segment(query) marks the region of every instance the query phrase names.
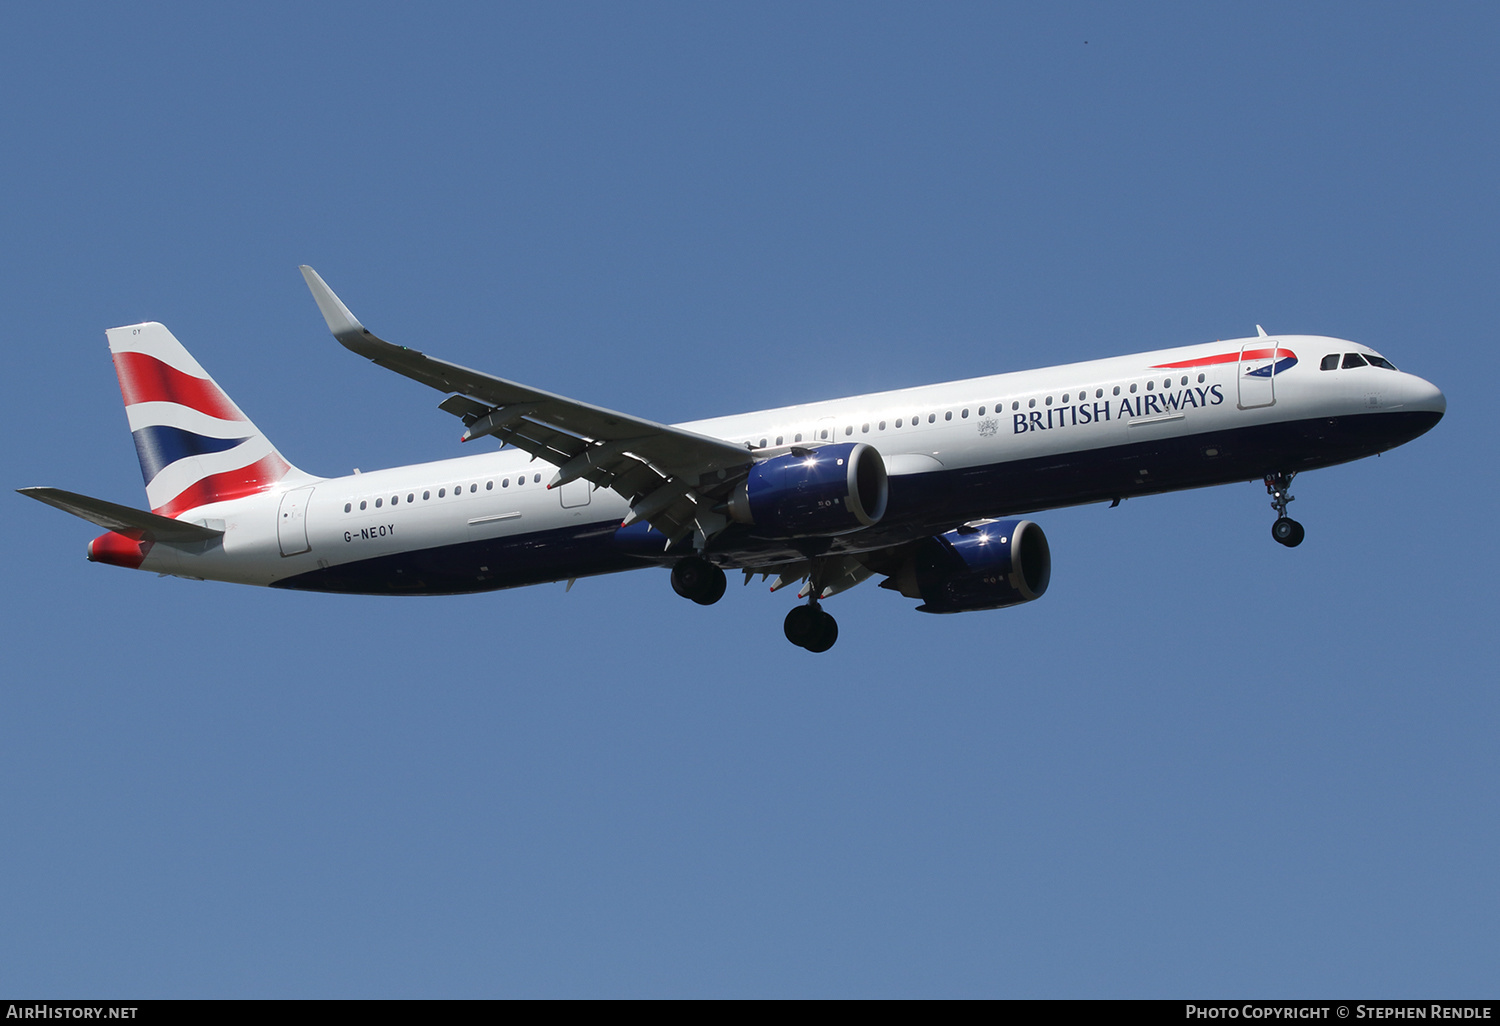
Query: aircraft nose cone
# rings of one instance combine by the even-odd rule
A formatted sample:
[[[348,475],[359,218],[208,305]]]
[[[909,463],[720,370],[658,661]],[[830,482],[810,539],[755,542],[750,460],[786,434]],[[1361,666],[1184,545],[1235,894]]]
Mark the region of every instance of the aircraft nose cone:
[[[1416,376],[1409,376],[1406,391],[1406,407],[1411,410],[1432,413],[1440,419],[1446,410],[1446,399],[1441,390],[1429,382]]]

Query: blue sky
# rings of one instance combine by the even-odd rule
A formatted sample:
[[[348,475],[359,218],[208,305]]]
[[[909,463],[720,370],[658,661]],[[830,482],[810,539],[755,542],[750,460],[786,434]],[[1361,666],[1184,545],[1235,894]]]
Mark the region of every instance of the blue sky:
[[[1040,514],[1056,563],[1045,599],[1007,611],[934,618],[870,585],[834,599],[840,644],[814,657],[780,638],[789,596],[736,585],[709,610],[680,601],[656,571],[458,599],[381,599],[291,594],[159,578],[84,562],[90,526],[17,496],[2,504],[12,571],[1,609],[8,669],[0,686],[0,993],[46,996],[1493,996],[1500,944],[1494,412],[1500,16],[1492,4],[1145,5],[263,5],[233,16],[201,6],[10,6],[0,18],[0,240],[10,371],[3,378],[8,486],[51,484],[137,505],[145,501],[102,331],[139,320],[162,320],[298,466],[327,475],[456,455],[456,430],[430,391],[350,356],[329,337],[295,267],[309,262],[381,336],[548,389],[669,422],[1272,330],[1364,341],[1446,390],[1450,413],[1433,433],[1382,457],[1298,478],[1299,550],[1274,545],[1264,490],[1251,484]]]

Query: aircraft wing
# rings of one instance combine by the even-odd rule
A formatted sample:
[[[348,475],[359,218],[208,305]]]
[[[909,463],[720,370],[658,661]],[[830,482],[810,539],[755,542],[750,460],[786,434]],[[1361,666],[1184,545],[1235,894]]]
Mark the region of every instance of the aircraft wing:
[[[465,441],[490,434],[560,468],[548,485],[552,488],[581,478],[618,492],[633,504],[628,523],[643,519],[667,536],[671,546],[691,536],[699,548],[728,523],[716,509],[754,459],[748,450],[731,443],[603,408],[436,359],[416,350],[387,342],[368,332],[311,267],[303,265],[301,271],[334,337],[347,348],[381,366],[452,395],[438,406],[462,419],[466,426]]]

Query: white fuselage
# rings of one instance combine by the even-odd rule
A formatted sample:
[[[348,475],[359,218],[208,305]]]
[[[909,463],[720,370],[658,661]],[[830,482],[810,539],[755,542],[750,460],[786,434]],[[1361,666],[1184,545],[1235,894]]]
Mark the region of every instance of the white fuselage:
[[[1344,461],[1397,445],[1431,426],[1444,409],[1441,391],[1417,376],[1375,366],[1321,371],[1320,362],[1327,354],[1372,353],[1365,346],[1320,336],[1282,336],[1227,341],[851,397],[698,421],[679,426],[772,456],[800,447],[851,440],[879,449],[898,495],[921,497],[925,481],[946,483],[949,528],[973,518],[1253,477],[1265,472],[1245,447],[1263,444],[1252,429],[1267,429],[1284,463],[1286,445],[1300,445],[1292,471]],[[465,591],[642,566],[614,556],[600,564],[581,556],[518,579],[484,560],[570,538],[611,533],[629,511],[623,497],[582,481],[549,490],[553,468],[513,448],[447,460],[295,483],[254,496],[202,506],[180,518],[225,531],[220,544],[153,546],[141,568],[185,576],[268,586],[355,564],[381,565],[384,576],[422,572],[392,559],[404,553],[433,553],[486,541],[512,545],[468,546],[474,557]],[[1392,415],[1427,414],[1422,424],[1371,437],[1368,445],[1319,450],[1313,435],[1275,433],[1272,428]],[[1033,497],[996,492],[1008,466],[1041,475],[1052,460],[1072,469]],[[926,531],[946,517],[916,499],[896,503],[871,537],[889,540],[908,506],[913,512],[912,532]],[[1121,470],[1115,463],[1158,450],[1174,453],[1169,464]],[[757,547],[748,543],[726,548],[724,565],[755,566]],[[1286,352],[1296,356],[1257,378],[1254,361],[1238,355],[1267,348],[1273,355],[1259,362],[1269,368]],[[1220,473],[1218,437],[1233,438]],[[857,533],[840,543],[851,551],[860,548]],[[962,500],[970,481],[977,506]],[[773,545],[764,561],[778,561]]]

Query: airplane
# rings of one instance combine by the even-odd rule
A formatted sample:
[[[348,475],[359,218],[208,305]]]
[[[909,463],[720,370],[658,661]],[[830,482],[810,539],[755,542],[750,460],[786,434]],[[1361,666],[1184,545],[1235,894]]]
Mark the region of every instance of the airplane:
[[[501,447],[470,456],[331,478],[315,477],[293,466],[161,323],[150,322],[106,331],[144,479],[150,512],[47,486],[18,491],[105,528],[86,549],[94,562],[186,578],[335,593],[426,595],[481,592],[649,567],[668,567],[675,592],[703,606],[721,599],[729,570],[800,589],[783,626],[788,641],[812,652],[828,651],[839,632],[823,601],[874,576],[930,614],[996,609],[1040,599],[1051,580],[1051,551],[1041,527],[1024,516],[1041,510],[1242,481],[1263,481],[1275,510],[1274,541],[1295,548],[1306,531],[1286,513],[1295,474],[1381,453],[1425,434],[1445,415],[1444,393],[1360,343],[1313,335],[1256,336],[668,425],[621,413],[446,362],[372,335],[310,266],[301,271],[332,335],[349,351],[446,394],[438,408],[462,420],[464,443],[493,437]]]

